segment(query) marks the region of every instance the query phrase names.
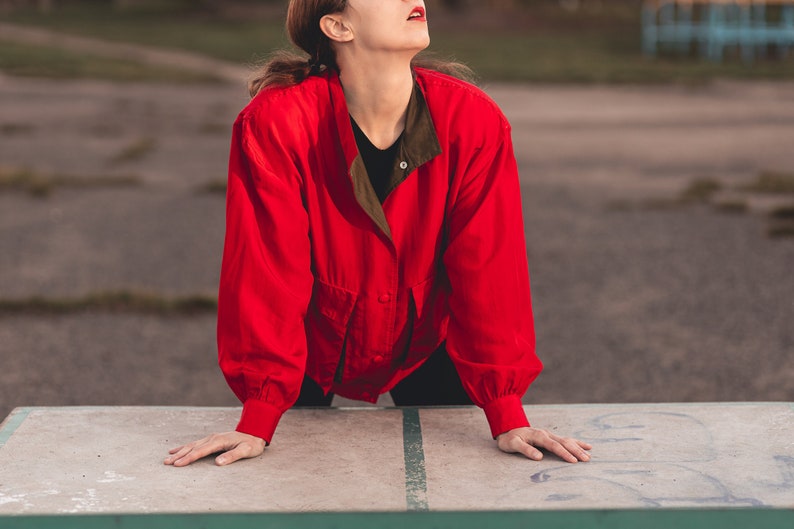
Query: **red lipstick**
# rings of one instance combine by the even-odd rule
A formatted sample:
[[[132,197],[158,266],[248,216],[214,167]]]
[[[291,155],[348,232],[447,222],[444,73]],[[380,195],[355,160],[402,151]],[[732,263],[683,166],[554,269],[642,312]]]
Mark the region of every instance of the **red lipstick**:
[[[424,7],[418,6],[413,9],[408,18],[409,21],[426,21],[426,13]]]

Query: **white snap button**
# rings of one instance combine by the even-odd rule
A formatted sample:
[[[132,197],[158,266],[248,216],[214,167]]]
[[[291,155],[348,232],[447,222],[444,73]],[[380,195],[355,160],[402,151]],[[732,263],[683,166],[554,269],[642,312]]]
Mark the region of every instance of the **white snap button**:
[[[400,168],[404,170],[408,167],[408,163],[406,161],[402,161],[399,165]]]

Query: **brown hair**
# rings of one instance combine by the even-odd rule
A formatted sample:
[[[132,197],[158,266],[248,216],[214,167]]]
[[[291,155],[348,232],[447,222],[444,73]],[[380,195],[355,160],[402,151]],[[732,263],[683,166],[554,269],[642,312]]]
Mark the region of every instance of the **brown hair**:
[[[316,75],[328,69],[338,70],[335,53],[330,40],[320,29],[320,21],[323,16],[344,11],[347,0],[290,0],[286,20],[286,29],[291,42],[298,48],[306,53],[307,57],[285,50],[275,52],[258,70],[248,84],[249,92],[252,98],[263,89],[271,85],[288,86],[298,84],[311,75]],[[423,56],[414,59],[412,65],[439,71],[469,81],[474,81],[474,75],[471,69],[461,63]]]

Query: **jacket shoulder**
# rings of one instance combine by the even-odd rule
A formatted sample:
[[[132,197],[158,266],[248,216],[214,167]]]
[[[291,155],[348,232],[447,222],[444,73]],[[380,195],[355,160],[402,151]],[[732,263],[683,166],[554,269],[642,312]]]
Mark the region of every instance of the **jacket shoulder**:
[[[422,89],[432,114],[444,112],[449,120],[459,122],[462,126],[470,123],[479,127],[489,124],[496,127],[510,128],[509,122],[496,102],[480,88],[471,83],[443,73],[433,70],[417,68],[417,80]]]
[[[253,121],[261,123],[265,120],[275,125],[292,120],[301,115],[306,114],[309,109],[318,109],[324,94],[327,101],[328,95],[327,80],[319,76],[311,76],[300,83],[288,86],[273,86],[267,87],[254,96],[238,115],[238,121]]]

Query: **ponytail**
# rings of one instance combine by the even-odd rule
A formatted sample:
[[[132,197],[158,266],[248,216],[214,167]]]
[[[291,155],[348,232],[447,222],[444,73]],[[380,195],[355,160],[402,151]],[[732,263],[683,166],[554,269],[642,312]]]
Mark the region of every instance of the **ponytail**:
[[[259,69],[248,84],[249,92],[252,97],[268,86],[290,86],[298,84],[311,75],[316,75],[330,68],[338,70],[335,59],[335,54],[330,41],[320,29],[320,21],[324,15],[341,12],[345,9],[347,0],[290,0],[287,10],[286,25],[287,34],[294,45],[308,55],[308,59],[289,51],[277,51]]]
[[[249,93],[252,98],[268,86],[290,86],[297,85],[310,76],[320,74],[328,69],[327,65],[317,63],[293,52],[285,50],[281,50],[273,53],[270,57],[253,75],[248,84]],[[412,61],[412,66],[436,71],[472,83],[477,83],[477,78],[473,71],[463,63],[436,58],[422,53]]]
[[[248,84],[249,93],[252,98],[265,88],[272,85],[277,86],[290,86],[298,84],[311,75],[315,75],[325,70],[325,67],[295,53],[283,50],[273,53],[270,57],[253,75]]]

